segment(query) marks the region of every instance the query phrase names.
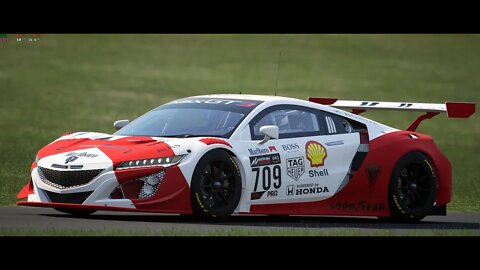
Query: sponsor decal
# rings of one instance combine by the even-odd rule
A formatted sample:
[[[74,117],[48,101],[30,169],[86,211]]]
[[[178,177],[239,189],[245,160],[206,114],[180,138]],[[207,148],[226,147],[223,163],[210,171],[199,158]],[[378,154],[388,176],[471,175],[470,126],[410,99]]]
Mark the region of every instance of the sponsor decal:
[[[310,178],[319,177],[327,176],[329,175],[328,170],[329,169],[325,168],[322,170],[309,170],[309,176]]]
[[[157,149],[157,152],[161,152],[173,149],[179,148],[181,146],[177,144],[176,145],[170,146],[171,145],[164,146],[160,148]]]
[[[253,191],[255,192],[260,189],[265,191],[269,190],[273,187],[275,189],[280,189],[282,181],[281,180],[282,173],[281,172],[281,165],[273,165],[275,166],[270,166],[256,167],[252,168],[252,173],[254,173],[255,182]],[[280,163],[280,157],[277,153],[278,157],[278,163]],[[276,192],[274,196],[276,196]]]
[[[281,163],[281,159],[279,154],[268,154],[270,155],[265,155],[250,157],[250,163],[251,167],[255,167],[264,166],[275,164],[279,164]]]
[[[268,148],[270,152],[274,152],[272,151],[278,152],[275,146],[269,146]]]
[[[380,172],[380,166],[378,165],[367,165],[366,169],[368,177],[368,179],[370,186],[371,186],[375,185],[377,178]]]
[[[70,163],[68,162],[72,162],[78,159],[78,157],[76,156],[71,156],[69,157],[65,160],[65,164]]]
[[[305,172],[304,157],[297,157],[293,158],[286,158],[287,175],[295,180],[298,180],[303,174]]]
[[[239,104],[237,105],[239,106],[246,107],[250,107],[258,105],[257,104],[253,102],[243,102]]]
[[[270,190],[272,191],[267,191],[267,197],[276,197],[278,194],[278,190]]]
[[[266,191],[258,191],[260,192],[255,192],[251,193],[251,200],[257,200],[261,198],[265,192]]]
[[[291,185],[287,186],[286,193],[287,196],[299,196],[313,194],[318,194],[330,192],[327,186],[321,186],[317,183],[311,183],[309,184]]]
[[[79,157],[94,158],[98,156],[98,154],[93,154],[86,152],[81,152],[79,153],[75,152],[71,152],[65,155],[67,157],[65,161],[65,164],[72,162],[78,159]]]
[[[287,196],[291,196],[294,195],[295,187],[294,185],[290,185],[288,186],[287,187]]]
[[[250,157],[251,166],[254,167],[259,166],[270,165],[271,163],[271,158],[268,156],[258,156],[256,157]]]
[[[296,194],[294,195],[302,195],[315,194],[329,192],[328,188],[325,186],[323,187],[305,188],[297,188],[296,190]]]
[[[182,100],[172,101],[171,104],[182,104],[186,103],[201,104],[217,104],[230,105],[234,105],[244,107],[252,107],[257,105],[257,103],[250,101],[240,100],[236,100],[216,99],[185,99],[187,100]]]
[[[327,152],[324,146],[319,143],[315,141],[308,141],[305,146],[305,147],[307,158],[310,162],[311,167],[319,167],[324,165],[325,160],[327,156]]]
[[[267,154],[270,153],[270,150],[266,148],[262,148],[256,147],[258,148],[252,149],[249,148],[248,150],[250,154],[250,155],[254,156],[255,155]]]
[[[199,140],[199,141],[205,143],[206,145],[217,144],[222,144],[227,146],[231,148],[233,147],[227,142],[223,140],[216,138],[204,138]]]
[[[337,209],[355,211],[377,211],[384,210],[386,206],[385,207],[385,203],[372,203],[363,201],[360,201],[356,202],[331,202],[330,204],[330,208],[333,209]]]
[[[267,194],[266,197],[276,197],[278,194],[278,190],[272,190],[270,191],[263,191],[255,192],[251,193],[251,200],[257,200],[261,198],[265,193]]]
[[[92,154],[85,152],[78,153],[74,152],[73,152],[66,154],[66,156],[71,157],[77,157],[77,158],[79,157],[94,158],[98,156],[98,154]]]
[[[267,198],[270,197],[277,197],[278,193],[278,190],[270,190],[268,191],[262,191],[252,192],[250,195],[250,200],[255,201],[253,200],[257,200],[261,198],[262,198],[263,194],[267,193]]]
[[[293,151],[298,150],[300,149],[300,145],[299,147],[298,143],[295,143],[291,144],[282,144],[282,147],[284,151]]]

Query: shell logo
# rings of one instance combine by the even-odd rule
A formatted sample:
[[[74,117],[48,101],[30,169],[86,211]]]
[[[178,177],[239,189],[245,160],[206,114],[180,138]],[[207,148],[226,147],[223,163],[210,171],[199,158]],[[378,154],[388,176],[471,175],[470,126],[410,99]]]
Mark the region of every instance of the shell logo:
[[[324,146],[319,143],[315,141],[308,141],[305,146],[306,154],[307,158],[310,162],[311,167],[319,167],[324,165],[324,162],[327,156],[327,152]]]

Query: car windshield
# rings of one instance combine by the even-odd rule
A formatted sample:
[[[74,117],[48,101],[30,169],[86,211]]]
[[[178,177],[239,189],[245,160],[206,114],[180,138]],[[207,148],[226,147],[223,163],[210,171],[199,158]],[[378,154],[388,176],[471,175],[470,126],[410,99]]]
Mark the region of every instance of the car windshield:
[[[165,137],[184,137],[207,136],[229,138],[236,128],[248,113],[249,113],[262,101],[242,100],[210,99],[200,98],[188,98],[170,102],[155,109],[139,117],[115,133],[113,135],[138,136]]]

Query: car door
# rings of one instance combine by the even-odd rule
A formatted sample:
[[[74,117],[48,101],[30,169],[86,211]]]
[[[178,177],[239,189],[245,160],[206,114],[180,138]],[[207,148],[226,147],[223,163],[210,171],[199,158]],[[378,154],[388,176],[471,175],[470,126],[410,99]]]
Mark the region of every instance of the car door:
[[[290,105],[279,105],[270,107],[257,115],[249,124],[252,141],[245,144],[242,151],[249,157],[250,167],[250,180],[247,186],[247,192],[249,204],[262,204],[316,201],[328,198],[336,192],[346,178],[350,168],[351,161],[357,150],[359,142],[359,134],[334,132],[329,118],[317,110],[306,107]],[[262,145],[258,143],[264,136],[259,132],[260,126],[274,125],[279,127],[280,139],[271,139]]]

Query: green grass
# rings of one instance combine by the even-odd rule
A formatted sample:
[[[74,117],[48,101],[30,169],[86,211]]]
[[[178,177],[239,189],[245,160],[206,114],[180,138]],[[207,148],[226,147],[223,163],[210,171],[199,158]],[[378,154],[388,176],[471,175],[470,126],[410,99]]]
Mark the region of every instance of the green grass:
[[[10,228],[0,228],[0,236],[480,236],[480,231],[476,230],[373,230],[369,231],[364,229],[303,229],[299,228],[271,229],[246,229],[240,228],[224,229],[220,229],[208,231],[183,230],[143,231],[134,231],[113,229],[107,230],[91,230],[69,229],[59,229],[55,228],[35,229],[18,228],[14,229]]]
[[[275,83],[278,53],[282,52],[277,94],[305,99],[310,96],[336,97],[347,99],[431,102],[442,102],[446,100],[479,102],[480,36],[476,35],[41,35],[38,42],[15,42],[14,35],[9,35],[10,41],[0,45],[0,204],[14,204],[17,191],[28,181],[30,163],[38,149],[68,131],[86,131],[113,132],[112,122],[117,119],[131,119],[164,102],[186,96],[211,93],[234,93],[273,94]],[[478,176],[480,146],[478,142],[480,130],[479,114],[469,119],[448,120],[443,115],[424,122],[419,131],[432,135],[439,146],[451,160],[454,169],[453,195],[449,210],[480,210],[480,180]],[[368,112],[365,116],[404,129],[417,115],[410,113],[380,113]]]

